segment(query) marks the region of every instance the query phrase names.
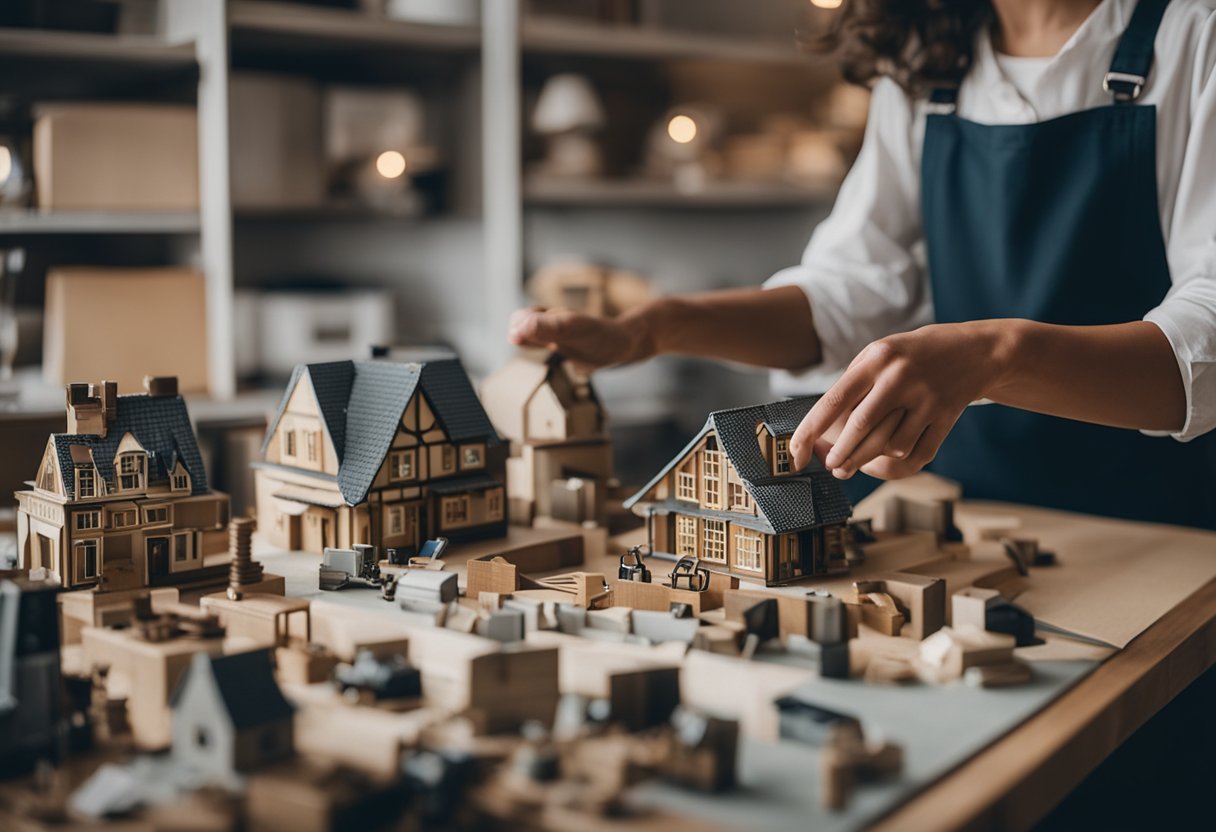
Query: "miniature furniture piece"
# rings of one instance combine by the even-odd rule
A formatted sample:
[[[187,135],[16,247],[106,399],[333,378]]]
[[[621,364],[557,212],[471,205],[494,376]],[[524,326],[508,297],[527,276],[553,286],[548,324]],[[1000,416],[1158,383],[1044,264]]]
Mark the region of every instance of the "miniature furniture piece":
[[[625,581],[637,581],[647,583],[651,582],[651,574],[644,562],[646,546],[639,545],[631,547],[620,557],[618,569],[618,579]],[[626,563],[627,557],[633,563]]]
[[[96,384],[73,383],[67,386],[67,432],[50,436],[31,489],[18,492],[18,549],[24,569],[45,568],[67,589],[95,588],[109,590],[220,580],[228,569],[228,561],[208,562],[209,556],[227,552],[228,496],[211,491],[188,413],[174,377],[148,377],[143,394],[119,394],[115,382]]]
[[[511,515],[515,522],[528,523],[539,516],[580,523],[590,521],[603,526],[606,519],[606,491],[613,472],[611,443],[607,433],[604,410],[588,377],[579,373],[558,355],[529,351],[518,354],[481,384],[481,399],[493,424],[510,443],[510,458],[507,463],[508,487]]]
[[[788,442],[798,424],[814,403],[817,397],[803,397],[757,406],[714,412],[698,435],[653,479],[624,504],[647,517],[648,541],[652,551],[698,558],[705,568],[775,585],[811,576],[845,572],[850,505],[841,485],[815,459],[802,471],[794,470]]]
[[[505,450],[459,361],[443,360],[421,364],[384,361],[347,361],[297,366],[267,432],[262,450],[263,461],[255,464],[259,527],[271,544],[284,549],[320,552],[326,548],[349,548],[359,542],[380,550],[395,549],[399,558],[415,555],[424,541],[441,533],[452,540],[502,536],[506,531]]]
[[[0,575],[0,778],[32,771],[38,759],[54,759],[58,752],[60,710],[56,693],[60,685],[60,654],[58,618],[56,603],[59,587],[52,581],[31,581],[24,577]]]

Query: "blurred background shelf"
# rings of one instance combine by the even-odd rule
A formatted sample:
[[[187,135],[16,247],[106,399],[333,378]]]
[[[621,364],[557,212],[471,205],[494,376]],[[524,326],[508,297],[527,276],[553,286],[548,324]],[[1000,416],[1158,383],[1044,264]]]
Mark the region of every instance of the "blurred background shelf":
[[[287,49],[316,49],[323,51],[354,47],[390,47],[425,51],[473,54],[481,47],[481,31],[479,26],[437,25],[387,19],[356,10],[333,8],[267,0],[238,0],[229,4],[229,20],[235,45],[242,48]]]
[[[167,213],[129,213],[105,211],[74,212],[70,211],[45,212],[34,210],[0,210],[0,235],[96,234],[197,234],[200,229],[200,218],[197,212]]]
[[[815,188],[778,183],[712,182],[697,190],[680,190],[669,181],[640,179],[565,181],[525,181],[523,195],[526,204],[532,206],[695,208],[760,209],[790,207],[812,208],[830,203],[836,191],[835,186]]]

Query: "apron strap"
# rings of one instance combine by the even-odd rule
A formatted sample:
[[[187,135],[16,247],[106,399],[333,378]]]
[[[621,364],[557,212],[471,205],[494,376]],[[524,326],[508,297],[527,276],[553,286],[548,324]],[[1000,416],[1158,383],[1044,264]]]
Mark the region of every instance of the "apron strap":
[[[956,101],[958,93],[958,87],[935,87],[930,92],[926,108],[927,112],[931,114],[945,115],[954,114],[956,107]]]
[[[1110,68],[1103,79],[1103,89],[1112,94],[1116,103],[1130,103],[1138,98],[1146,82],[1153,62],[1154,42],[1160,23],[1169,0],[1139,0],[1114,55]]]

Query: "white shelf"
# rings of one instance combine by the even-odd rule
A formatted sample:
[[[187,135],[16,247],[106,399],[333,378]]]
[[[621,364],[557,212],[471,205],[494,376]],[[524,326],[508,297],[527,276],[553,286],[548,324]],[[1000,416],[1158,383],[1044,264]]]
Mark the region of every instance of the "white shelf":
[[[430,25],[394,20],[356,11],[263,0],[242,0],[230,3],[229,23],[235,35],[247,34],[276,39],[296,39],[336,46],[402,46],[437,51],[474,51],[480,48],[481,32],[478,26]]]
[[[99,34],[19,28],[0,28],[0,52],[6,61],[22,59],[117,63],[169,68],[189,68],[195,65],[195,51],[193,43],[169,43],[153,36]]]
[[[713,61],[807,66],[812,63],[812,57],[798,50],[793,41],[755,39],[747,40],[719,35],[648,28],[631,25],[595,24],[544,18],[527,18],[520,25],[520,40],[523,53],[554,54],[640,60],[704,59]]]
[[[200,231],[199,214],[191,212],[159,212],[155,213],[84,211],[63,211],[59,212],[30,210],[12,211],[0,210],[0,234],[194,234]]]
[[[818,207],[834,199],[836,188],[826,186],[818,188],[777,183],[713,182],[696,191],[681,191],[666,181],[638,179],[577,181],[537,180],[525,182],[524,199],[528,206],[602,207],[739,208]]]

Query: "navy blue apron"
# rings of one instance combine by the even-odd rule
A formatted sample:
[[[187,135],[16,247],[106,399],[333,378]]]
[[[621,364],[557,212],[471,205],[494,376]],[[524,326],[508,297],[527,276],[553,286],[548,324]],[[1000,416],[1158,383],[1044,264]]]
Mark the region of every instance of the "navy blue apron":
[[[1156,176],[1156,108],[1135,104],[1152,64],[1155,35],[1168,0],[1140,0],[1120,42],[1103,86],[1113,95],[1112,104],[1033,124],[985,125],[961,119],[954,112],[956,89],[937,89],[931,94],[922,161],[923,218],[937,322],[942,323],[1013,317],[1064,325],[1099,325],[1136,321],[1162,300],[1171,284],[1158,207]],[[1216,528],[1216,474],[1211,434],[1189,443],[992,405],[968,407],[929,469],[961,482],[968,497],[1018,502],[1123,518]]]

